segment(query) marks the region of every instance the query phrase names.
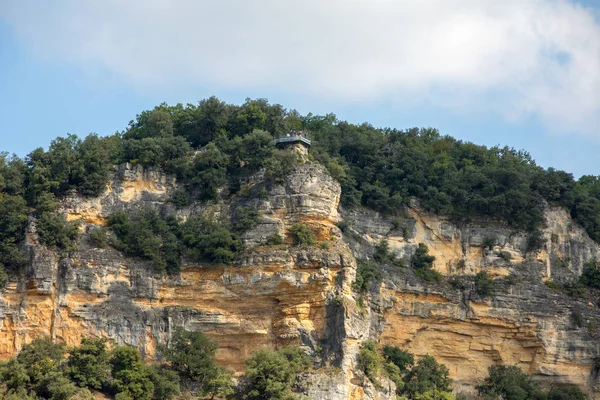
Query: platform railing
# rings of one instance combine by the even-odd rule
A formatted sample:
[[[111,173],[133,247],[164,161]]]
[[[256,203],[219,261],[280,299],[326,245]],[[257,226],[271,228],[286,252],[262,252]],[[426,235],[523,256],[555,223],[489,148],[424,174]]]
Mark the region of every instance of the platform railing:
[[[305,143],[310,146],[311,145],[311,141],[306,136],[296,135],[289,135],[291,136],[287,136],[276,138],[275,141],[276,144],[282,144],[296,142],[301,142]]]

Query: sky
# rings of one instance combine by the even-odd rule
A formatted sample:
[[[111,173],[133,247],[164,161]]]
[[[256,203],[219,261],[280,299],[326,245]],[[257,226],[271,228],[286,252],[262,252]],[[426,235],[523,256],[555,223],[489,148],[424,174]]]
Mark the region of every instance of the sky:
[[[539,165],[571,171],[576,177],[600,172],[600,0],[174,0],[0,0],[0,150],[24,156],[36,147],[46,147],[53,138],[71,133],[83,136],[93,132],[103,135],[123,130],[136,114],[161,103],[194,103],[212,95],[231,103],[241,104],[246,98],[265,98],[301,113],[323,114],[333,112],[341,120],[394,128],[432,127],[459,139],[487,145],[507,145],[530,152]]]

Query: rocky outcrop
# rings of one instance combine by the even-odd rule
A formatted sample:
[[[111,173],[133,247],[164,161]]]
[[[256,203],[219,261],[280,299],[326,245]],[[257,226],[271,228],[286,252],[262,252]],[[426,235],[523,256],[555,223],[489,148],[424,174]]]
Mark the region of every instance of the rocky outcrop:
[[[416,207],[405,210],[402,217],[391,220],[369,210],[355,210],[342,213],[349,226],[346,237],[357,256],[368,258],[374,253],[374,245],[385,239],[394,253],[408,261],[419,243],[425,243],[436,258],[434,268],[447,277],[470,275],[483,271],[496,278],[496,288],[493,296],[481,298],[471,286],[466,289],[456,289],[446,281],[439,284],[426,284],[415,277],[411,268],[385,267],[383,282],[370,293],[369,316],[372,336],[378,337],[381,344],[392,344],[411,351],[419,356],[429,354],[448,366],[458,389],[470,392],[487,374],[487,367],[498,364],[517,365],[544,384],[577,384],[591,393],[597,389],[592,364],[598,353],[595,327],[600,323],[597,305],[586,299],[574,299],[545,285],[546,280],[566,282],[578,279],[586,262],[598,257],[600,249],[570,218],[564,210],[549,208],[546,213],[546,224],[542,230],[543,246],[539,250],[527,252],[527,234],[513,231],[492,221],[476,221],[460,226],[446,219],[424,213]],[[571,317],[581,313],[587,327],[576,326]],[[494,243],[490,248],[484,245]]]
[[[138,347],[148,359],[158,357],[157,346],[168,341],[174,327],[203,331],[220,344],[216,360],[239,374],[248,355],[258,348],[299,344],[325,367],[304,377],[303,393],[314,399],[394,399],[394,387],[374,388],[355,366],[360,344],[368,339],[405,348],[419,356],[430,354],[448,366],[459,390],[471,391],[487,373],[487,367],[499,363],[516,364],[541,381],[576,384],[593,394],[597,383],[590,369],[598,353],[595,327],[600,327],[598,306],[587,299],[573,299],[544,285],[545,280],[564,282],[578,278],[586,262],[600,255],[600,248],[560,209],[548,208],[541,250],[527,253],[528,236],[490,220],[459,224],[424,212],[416,204],[391,218],[366,209],[339,210],[340,186],[321,165],[305,162],[281,185],[267,185],[267,194],[250,198],[234,197],[213,205],[196,204],[178,211],[167,202],[178,182],[160,171],[128,165],[118,167],[105,193],[96,198],[67,197],[61,205],[69,220],[80,220],[83,234],[77,251],[64,256],[37,244],[33,220],[26,245],[31,259],[22,275],[12,277],[0,300],[0,356],[7,359],[34,338],[45,334],[74,346],[84,336],[101,336]],[[243,236],[247,250],[230,266],[186,262],[178,276],[155,276],[147,261],[126,256],[111,248],[94,248],[85,233],[92,227],[105,224],[112,213],[153,206],[164,212],[177,212],[182,218],[202,212],[228,217],[240,206],[253,206],[261,212],[259,224]],[[381,240],[386,238],[394,254],[408,261],[419,243],[425,243],[436,258],[434,268],[448,278],[432,285],[417,278],[410,267],[382,266],[384,279],[357,303],[360,296],[352,291],[358,259],[370,259]],[[309,226],[323,245],[307,247],[290,245],[268,246],[262,244],[272,234],[286,235],[290,226],[299,221]],[[494,296],[482,298],[472,287],[456,288],[449,283],[452,276],[470,276],[485,270],[497,281]],[[586,322],[585,328],[573,325],[572,314],[578,313]],[[247,192],[262,184],[259,174],[248,182]],[[344,233],[335,225],[344,220]]]

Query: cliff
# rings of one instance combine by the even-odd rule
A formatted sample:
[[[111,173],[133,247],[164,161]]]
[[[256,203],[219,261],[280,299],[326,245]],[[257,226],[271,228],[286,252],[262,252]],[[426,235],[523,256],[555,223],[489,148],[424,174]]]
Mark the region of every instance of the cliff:
[[[62,210],[70,220],[82,220],[78,250],[65,256],[37,244],[34,219],[30,221],[26,245],[30,260],[23,274],[13,276],[2,294],[0,305],[0,357],[8,358],[33,339],[45,334],[74,346],[84,336],[101,336],[138,347],[149,360],[156,356],[157,344],[167,342],[175,326],[202,331],[220,344],[216,361],[237,372],[242,372],[245,358],[257,348],[299,344],[329,368],[306,375],[305,394],[314,399],[394,399],[393,387],[376,390],[355,367],[359,344],[369,339],[407,349],[419,356],[429,354],[447,365],[458,389],[470,392],[487,373],[487,367],[498,363],[515,364],[545,383],[575,383],[592,395],[598,387],[591,365],[598,355],[596,328],[600,326],[598,305],[583,299],[574,299],[543,284],[548,280],[565,282],[580,276],[585,262],[600,255],[600,247],[560,209],[546,209],[542,250],[527,253],[527,236],[491,221],[456,222],[422,212],[416,203],[393,219],[365,209],[344,210],[339,207],[340,185],[318,164],[305,163],[298,166],[284,184],[272,186],[265,197],[238,198],[212,205],[195,204],[177,211],[167,200],[178,184],[175,178],[155,170],[128,165],[118,166],[104,194],[96,198],[68,197],[62,200]],[[92,246],[87,233],[94,226],[105,225],[110,214],[146,206],[177,214],[183,219],[196,214],[230,215],[233,205],[241,202],[259,209],[261,222],[243,237],[247,249],[231,266],[186,262],[177,276],[156,276],[146,260],[125,256],[111,247],[102,249]],[[410,267],[382,266],[383,278],[365,297],[352,292],[358,259],[370,259],[381,239],[387,239],[394,254],[408,261],[419,243],[425,243],[436,258],[434,268],[445,276],[471,276],[484,269],[496,279],[495,296],[481,298],[472,287],[454,288],[447,279],[431,284],[418,279]],[[260,245],[275,232],[284,236],[295,222],[304,222],[324,245],[307,247],[289,245]],[[582,313],[587,327],[573,326],[572,312]],[[342,220],[349,226],[343,234],[336,224]],[[487,249],[485,245],[492,237],[494,245]]]

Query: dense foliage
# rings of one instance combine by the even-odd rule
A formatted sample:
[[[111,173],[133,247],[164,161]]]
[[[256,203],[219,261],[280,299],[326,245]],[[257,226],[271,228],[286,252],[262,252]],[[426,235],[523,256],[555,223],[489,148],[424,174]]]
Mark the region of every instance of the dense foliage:
[[[440,277],[439,273],[433,269],[433,262],[435,261],[435,257],[429,254],[429,250],[427,246],[423,243],[419,243],[414,253],[411,258],[411,265],[415,270],[415,274],[420,278],[425,280],[429,282],[439,281]]]
[[[111,345],[106,338],[83,338],[80,345],[68,349],[61,343],[55,343],[49,338],[36,339],[32,343],[25,345],[18,355],[5,362],[0,363],[0,398],[10,400],[16,399],[33,400],[44,399],[59,400],[92,399],[92,392],[98,392],[117,400],[170,400],[183,393],[182,398],[222,398],[291,400],[297,375],[313,365],[312,361],[299,347],[285,347],[278,350],[261,349],[255,352],[246,361],[246,372],[236,388],[231,373],[215,363],[215,355],[218,345],[201,333],[175,329],[168,346],[158,346],[164,362],[145,364],[135,347]]]
[[[548,391],[544,391],[540,389],[537,383],[515,366],[510,366],[498,365],[489,367],[489,374],[482,385],[477,386],[479,393],[484,399],[523,400],[586,400],[586,395],[578,387],[554,387]]]
[[[547,204],[564,206],[593,239],[600,242],[600,179],[595,176],[585,176],[576,181],[570,173],[538,167],[527,153],[506,147],[487,148],[442,135],[434,129],[379,129],[367,124],[357,125],[338,120],[334,115],[317,116],[310,114],[304,116],[263,99],[248,99],[241,105],[227,104],[212,96],[195,104],[162,105],[140,113],[124,131],[107,137],[92,134],[82,139],[74,135],[56,138],[47,149],[35,149],[23,159],[0,153],[0,263],[7,272],[18,270],[25,261],[19,244],[23,243],[28,214],[37,218],[41,243],[67,253],[76,247],[78,229],[55,214],[58,199],[73,192],[86,196],[97,196],[105,190],[114,165],[125,162],[158,168],[177,175],[182,187],[170,196],[174,205],[180,208],[194,201],[216,201],[230,194],[255,195],[264,192],[265,187],[249,191],[244,187],[247,177],[260,170],[264,171],[266,186],[281,182],[298,161],[292,152],[274,149],[273,137],[294,128],[311,131],[311,157],[324,164],[342,187],[342,204],[347,207],[362,205],[387,213],[396,213],[413,198],[417,198],[424,209],[464,220],[475,217],[490,217],[516,228],[531,231],[528,247],[532,252],[543,244],[536,232]],[[177,245],[161,256],[144,243],[130,246],[123,240],[124,248],[152,259],[161,270],[175,264]],[[159,226],[146,226],[144,230],[153,232],[152,238],[165,251],[172,240]],[[227,251],[208,254],[199,251],[196,255],[216,260],[230,260],[237,247],[234,239]],[[435,279],[426,268],[416,268],[425,279]],[[229,241],[226,232],[220,232],[220,241]],[[6,279],[4,273],[0,273],[0,282]],[[193,228],[203,231],[203,224]]]
[[[68,357],[65,357],[67,350],[62,343],[53,343],[49,338],[40,338],[25,346],[18,355],[0,366],[0,377],[2,384],[0,388],[2,398],[39,399],[66,400],[77,394],[83,399],[91,398],[90,389],[114,396],[118,400],[167,400],[179,393],[178,375],[171,372],[166,374],[171,378],[167,382],[155,372],[156,366],[147,366],[142,362],[138,351],[132,347],[118,346],[108,351],[106,339],[83,339],[80,346],[68,349]]]
[[[279,350],[272,350],[264,349],[256,352],[246,360],[246,369],[242,399],[261,400],[265,399],[276,400],[286,400],[293,399],[292,390],[298,374],[308,369],[312,364],[310,358],[297,347],[286,347]]]
[[[380,386],[378,378],[384,375],[396,384],[396,392],[400,399],[420,400],[425,399],[454,400],[452,393],[452,381],[449,377],[449,371],[444,365],[438,363],[432,356],[424,356],[415,363],[415,358],[413,354],[393,346],[385,346],[380,354],[374,341],[366,341],[361,347],[358,357],[357,366],[376,386]]]
[[[236,232],[226,224],[207,219],[201,216],[189,218],[186,222],[182,222],[173,215],[162,216],[155,209],[146,209],[131,213],[116,213],[109,219],[108,224],[115,236],[111,242],[113,246],[131,255],[151,259],[157,272],[175,273],[179,270],[182,257],[186,255],[194,260],[224,263],[231,262],[242,247],[242,243],[237,232],[241,232],[249,227],[248,216],[244,223],[237,219]]]

